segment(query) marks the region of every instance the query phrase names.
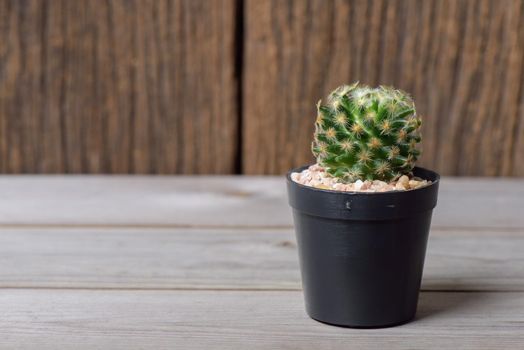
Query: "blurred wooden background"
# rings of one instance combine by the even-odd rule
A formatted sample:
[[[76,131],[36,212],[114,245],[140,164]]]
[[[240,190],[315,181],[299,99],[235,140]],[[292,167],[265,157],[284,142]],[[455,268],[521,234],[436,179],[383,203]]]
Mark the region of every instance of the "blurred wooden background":
[[[424,120],[424,153],[420,163],[448,175],[524,176],[524,0],[372,0],[327,1],[323,0],[176,0],[172,1],[122,0],[0,0],[0,173],[128,173],[191,174],[216,173],[277,174],[312,160],[309,149],[317,101],[338,85],[357,80],[369,84],[391,84],[411,93]]]

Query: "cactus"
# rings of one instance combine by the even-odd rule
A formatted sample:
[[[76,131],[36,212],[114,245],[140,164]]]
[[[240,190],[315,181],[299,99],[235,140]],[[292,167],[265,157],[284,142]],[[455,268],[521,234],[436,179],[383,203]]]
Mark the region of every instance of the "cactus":
[[[407,93],[390,87],[381,86],[375,89],[356,83],[352,85],[343,85],[331,92],[325,105],[320,100],[317,106],[317,117],[312,151],[317,159],[317,163],[324,167],[329,174],[345,182],[353,182],[357,180],[375,180],[390,181],[411,173],[420,152],[417,147],[421,140],[420,132],[421,120],[417,117],[414,102]]]

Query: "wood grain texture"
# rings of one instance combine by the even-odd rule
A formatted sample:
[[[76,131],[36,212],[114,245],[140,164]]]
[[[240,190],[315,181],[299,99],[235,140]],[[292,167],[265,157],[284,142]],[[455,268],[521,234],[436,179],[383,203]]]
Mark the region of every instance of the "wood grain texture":
[[[235,67],[235,0],[206,1],[202,0],[60,1],[24,1],[0,0],[0,172],[8,173],[233,173],[236,167],[238,114],[237,109],[237,79]]]
[[[361,330],[329,326],[309,319],[304,312],[301,292],[203,291],[95,291],[53,290],[0,290],[0,306],[2,313],[0,320],[0,347],[22,349],[49,349],[64,348],[87,349],[100,348],[123,349],[242,349],[348,349],[348,344],[357,349],[476,349],[518,349],[524,341],[524,293],[421,293],[417,317],[414,322],[399,327],[373,330]]]
[[[253,230],[235,229],[146,229],[62,228],[46,229],[30,228],[8,229],[0,229],[0,288],[48,288],[101,289],[163,289],[266,290],[301,290],[296,241],[292,229]],[[454,231],[433,229],[430,235],[422,285],[424,291],[524,291],[524,230],[518,232],[492,231],[480,233],[473,230]]]
[[[203,176],[199,177],[119,176],[0,176],[0,226],[40,226],[44,225],[103,226],[185,227],[278,228],[292,228],[291,210],[287,202],[284,177],[267,177]],[[438,204],[434,212],[432,227],[441,229],[472,228],[479,230],[488,230],[495,228],[518,230],[524,228],[524,180],[510,179],[444,178],[440,185]]]
[[[247,0],[245,6],[246,20],[243,89],[243,162],[245,174],[282,173],[291,168],[311,161],[310,146],[316,102],[339,84],[356,81],[374,85],[380,84],[393,85],[412,93],[423,118],[424,150],[420,164],[434,169],[445,175],[524,175],[524,26],[520,25],[524,19],[524,0],[443,1],[439,0],[425,1],[411,0],[391,1],[381,0],[297,1]]]
[[[289,221],[282,178],[237,177],[65,176],[2,176],[0,180],[0,308],[0,348],[35,349],[76,348],[153,349],[280,349],[346,349],[349,345],[361,349],[449,348],[458,349],[518,349],[524,341],[524,230],[520,217],[523,180],[444,179],[442,184],[445,207],[458,209],[459,213],[442,212],[439,220],[444,227],[432,229],[416,319],[408,324],[390,329],[358,330],[328,326],[309,319],[304,311],[293,233],[289,226],[269,228],[267,222]]]

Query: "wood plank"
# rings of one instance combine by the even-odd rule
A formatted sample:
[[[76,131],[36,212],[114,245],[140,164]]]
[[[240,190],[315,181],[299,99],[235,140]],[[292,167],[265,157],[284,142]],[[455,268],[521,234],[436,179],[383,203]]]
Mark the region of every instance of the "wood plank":
[[[236,169],[238,114],[237,103],[237,74],[235,46],[236,0],[176,0],[142,1],[138,0],[92,1],[88,0],[26,1],[0,0],[0,172],[6,173],[234,173]]]
[[[389,349],[421,348],[426,349],[517,349],[524,343],[524,293],[421,293],[416,321],[396,328],[369,330],[358,330],[329,326],[309,319],[304,312],[301,292],[279,292],[147,291],[0,290],[0,348],[34,349],[35,345],[40,349],[72,348],[79,349],[105,348],[118,349],[177,349],[275,349],[279,348],[308,349],[347,349],[349,344],[351,348],[368,349],[384,348]]]
[[[246,227],[292,227],[291,211],[288,205],[283,177],[153,177],[141,176],[131,177],[41,176],[0,176],[0,225],[96,225],[135,226]],[[439,201],[433,220],[433,228],[476,228],[484,230],[493,228],[516,229],[524,228],[524,180],[510,179],[446,178],[441,182]]]
[[[243,88],[243,165],[246,174],[277,174],[311,161],[310,147],[317,101],[341,84],[357,81],[375,86],[379,84],[392,85],[410,92],[416,101],[419,114],[423,117],[424,150],[420,164],[435,169],[445,175],[524,175],[524,123],[523,103],[524,27],[520,24],[524,18],[524,7],[521,0],[500,0],[464,1],[445,0],[419,1],[355,0],[326,2],[321,0],[293,1],[248,0],[245,5],[246,29]]]
[[[291,229],[270,230],[148,229],[22,229],[0,229],[0,288],[90,288],[185,289],[289,290],[301,290],[296,243]],[[430,237],[422,289],[432,291],[524,291],[524,230],[517,232],[494,231],[490,232],[432,230]]]

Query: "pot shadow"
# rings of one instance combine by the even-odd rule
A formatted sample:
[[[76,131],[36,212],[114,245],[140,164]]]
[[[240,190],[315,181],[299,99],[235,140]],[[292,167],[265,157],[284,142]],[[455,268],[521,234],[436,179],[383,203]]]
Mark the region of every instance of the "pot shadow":
[[[417,311],[414,322],[433,318],[434,317],[451,317],[464,313],[464,311],[474,309],[483,304],[490,298],[490,293],[486,293],[478,290],[474,290],[469,286],[465,284],[456,284],[450,285],[449,283],[441,285],[432,282],[429,288],[423,288],[419,295]]]

